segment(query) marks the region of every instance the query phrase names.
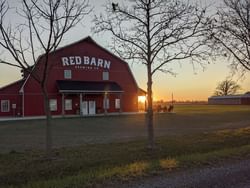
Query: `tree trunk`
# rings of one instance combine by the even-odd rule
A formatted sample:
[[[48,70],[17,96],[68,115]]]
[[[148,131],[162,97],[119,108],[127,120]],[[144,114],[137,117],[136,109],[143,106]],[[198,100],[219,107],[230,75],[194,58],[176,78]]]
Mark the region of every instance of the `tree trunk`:
[[[46,141],[45,139],[46,143],[46,156],[49,158],[51,158],[52,148],[52,142],[51,125],[51,113],[50,108],[49,99],[47,91],[47,89],[45,88],[42,89],[44,100],[44,107],[46,118]]]
[[[148,107],[147,112],[147,120],[146,125],[147,123],[148,140],[148,148],[152,150],[153,149],[155,148],[154,137],[153,120],[153,106],[152,89],[152,79],[151,70],[152,69],[148,68],[148,75],[147,92]]]
[[[148,141],[148,149],[152,150],[155,146],[154,139],[154,135],[153,118],[153,107],[152,88],[152,78],[151,63],[152,65],[151,58],[152,53],[151,50],[151,45],[150,26],[150,20],[151,18],[150,13],[151,5],[151,1],[149,0],[146,11],[147,22],[146,26],[147,30],[147,75],[148,79],[147,88],[147,98],[148,102],[147,117],[147,123]]]

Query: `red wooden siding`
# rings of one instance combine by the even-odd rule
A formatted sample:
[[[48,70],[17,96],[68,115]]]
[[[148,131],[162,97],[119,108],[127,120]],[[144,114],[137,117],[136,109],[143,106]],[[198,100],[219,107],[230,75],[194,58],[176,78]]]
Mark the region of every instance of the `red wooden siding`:
[[[52,67],[49,74],[47,87],[50,99],[57,99],[57,111],[52,112],[53,115],[58,115],[62,114],[62,95],[58,90],[56,82],[58,80],[64,80],[64,70],[71,70],[72,74],[72,78],[69,80],[76,81],[103,81],[103,72],[105,71],[109,72],[109,80],[117,83],[122,88],[123,92],[121,98],[122,112],[134,112],[138,111],[138,87],[134,78],[129,68],[128,64],[95,43],[90,37],[62,48],[50,54],[49,59],[50,66]],[[44,108],[43,99],[40,86],[32,77],[28,77],[24,85],[24,116],[33,116],[44,115]],[[83,58],[85,56],[98,58],[109,61],[111,62],[110,69],[102,68],[104,67],[86,66],[80,66],[81,68],[75,65],[63,66],[62,61],[62,57],[74,57],[79,56]],[[19,102],[23,100],[19,92],[21,86],[20,85],[14,85],[13,91],[5,91],[6,95],[2,95],[4,91],[0,90],[0,100],[4,97],[13,101],[17,101],[19,108],[23,105]],[[75,114],[79,113],[79,93],[77,94],[66,94],[64,99],[72,99],[72,110],[65,111],[65,114]],[[88,94],[83,96],[83,100],[96,100],[96,109],[101,112],[103,107],[103,94],[96,94],[94,95]],[[113,94],[109,94],[110,106],[109,112],[117,112],[120,110],[115,108],[115,99],[119,98],[120,94]],[[37,74],[41,76],[44,66],[42,57],[35,68]],[[16,97],[11,98],[11,93]],[[11,115],[11,113],[4,115]]]

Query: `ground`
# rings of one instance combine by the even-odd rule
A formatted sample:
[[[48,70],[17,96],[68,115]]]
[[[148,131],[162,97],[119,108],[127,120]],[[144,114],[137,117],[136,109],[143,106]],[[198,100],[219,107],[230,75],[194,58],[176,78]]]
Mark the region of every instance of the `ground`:
[[[75,118],[59,119],[54,119],[53,122],[52,132],[53,136],[53,146],[57,148],[60,147],[64,147],[75,146],[84,144],[120,142],[142,139],[146,137],[145,118],[145,114],[139,114],[135,115],[128,115],[104,117]],[[164,113],[155,115],[155,134],[157,137],[162,136],[186,135],[191,134],[209,132],[217,130],[240,128],[250,126],[250,106],[225,106],[203,105],[181,105],[175,107],[174,113]],[[45,145],[45,120],[28,120],[28,121],[0,122],[0,152],[19,151],[34,149],[43,149]]]
[[[117,188],[115,187],[124,188],[128,187],[133,188],[250,188],[250,173],[249,175],[250,168],[250,160],[245,160],[241,161],[235,160],[233,161],[228,161],[221,164],[211,165],[208,167],[199,168],[186,170],[178,172],[170,173],[166,174],[162,173],[161,175],[151,177],[143,178],[125,183],[121,184],[120,182],[115,183],[110,183],[102,186],[102,187]]]
[[[248,187],[250,182],[250,176],[245,174],[250,170],[250,106],[241,106],[185,105],[175,107],[174,113],[165,113],[155,114],[154,124],[156,139],[156,149],[152,151],[146,149],[146,139],[145,114],[98,117],[53,119],[53,157],[48,160],[43,152],[45,136],[45,120],[13,121],[0,121],[0,187],[17,188],[64,188],[73,187],[77,188],[88,187],[144,187],[150,185],[150,187],[165,187],[172,182],[178,183],[168,187],[222,187],[226,185],[233,187]],[[225,179],[225,181],[220,181],[218,186],[218,179]]]

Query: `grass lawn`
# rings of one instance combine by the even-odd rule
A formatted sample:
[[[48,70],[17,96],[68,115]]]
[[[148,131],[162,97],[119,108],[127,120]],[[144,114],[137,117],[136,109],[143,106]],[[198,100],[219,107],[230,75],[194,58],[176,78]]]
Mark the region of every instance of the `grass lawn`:
[[[38,151],[31,151],[22,153],[14,152],[0,155],[0,187],[46,188],[87,187],[96,183],[101,184],[110,181],[124,180],[160,173],[167,173],[174,170],[179,170],[187,168],[192,168],[203,165],[211,164],[215,164],[226,159],[237,158],[245,158],[249,157],[250,151],[250,128],[243,129],[218,131],[211,133],[196,134],[188,136],[178,136],[162,137],[157,139],[157,149],[152,153],[146,150],[144,140],[121,143],[84,145],[76,147],[56,149],[53,153],[56,159],[52,160],[45,160],[43,153]]]
[[[53,144],[55,148],[77,146],[84,144],[108,143],[129,141],[146,138],[145,118],[145,114],[139,114],[137,115],[129,115],[106,117],[73,118],[61,119],[54,119],[53,122],[52,132],[53,136]],[[155,114],[155,136],[164,136],[187,135],[197,133],[209,132],[217,130],[240,128],[246,127],[250,125],[250,106],[236,106],[190,105],[175,105],[175,114]],[[34,149],[43,149],[45,144],[45,120],[30,120],[27,121],[0,122],[0,152],[19,151]]]
[[[52,132],[53,136],[53,144],[55,148],[63,147],[76,146],[84,144],[109,143],[127,141],[141,139],[146,137],[145,114],[139,114],[137,115],[102,117],[76,118],[58,119],[54,119],[53,122]],[[159,136],[182,135],[207,132],[218,130],[234,128],[242,128],[250,126],[250,106],[230,106],[196,105],[175,105],[174,114],[155,114],[155,135]],[[45,120],[29,120],[27,121],[22,121],[0,122],[0,152],[8,152],[13,150],[17,151],[21,151],[33,149],[43,149],[45,144]]]
[[[54,160],[45,160],[44,153],[38,148],[42,148],[44,136],[43,120],[34,121],[0,122],[0,143],[2,154],[0,154],[0,187],[27,187],[40,188],[85,187],[97,183],[114,180],[123,180],[178,169],[194,167],[218,162],[225,159],[250,157],[250,106],[197,106],[176,106],[175,110],[176,114],[155,114],[155,130],[157,138],[157,148],[152,154],[145,149],[145,115],[116,116],[112,117],[82,118],[56,119],[53,122],[53,133],[54,143],[58,148],[53,150]]]

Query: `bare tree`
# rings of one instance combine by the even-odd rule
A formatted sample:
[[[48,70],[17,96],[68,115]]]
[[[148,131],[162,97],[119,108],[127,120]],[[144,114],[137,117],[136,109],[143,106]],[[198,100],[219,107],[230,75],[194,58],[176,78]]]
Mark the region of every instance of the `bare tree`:
[[[225,79],[225,80],[219,83],[218,84],[215,91],[214,95],[217,96],[222,96],[233,95],[237,93],[241,88],[240,85],[239,85],[234,81],[230,79]]]
[[[119,56],[125,60],[131,60],[135,62],[144,64],[147,68],[147,100],[148,102],[147,117],[148,146],[150,149],[154,148],[153,114],[152,104],[153,100],[152,83],[153,85],[153,75],[157,72],[169,73],[171,74],[175,73],[167,66],[171,63],[177,62],[181,60],[189,59],[193,62],[197,62],[201,64],[203,59],[209,54],[204,49],[206,41],[203,35],[207,33],[205,27],[211,19],[205,18],[206,8],[200,8],[196,5],[191,5],[188,1],[172,0],[168,1],[164,0],[136,0],[134,1],[127,1],[127,6],[109,2],[106,6],[106,14],[104,15],[96,16],[94,20],[95,24],[93,30],[95,33],[108,32],[112,34],[112,48]]]
[[[214,42],[214,52],[223,56],[227,57],[230,61],[233,69],[245,72],[250,70],[250,0],[223,0],[223,6],[219,8],[215,17],[213,21],[213,26],[211,30],[210,36]]]
[[[15,62],[10,63],[2,60],[1,63],[20,68],[30,74],[40,85],[44,100],[44,109],[46,116],[46,152],[48,157],[50,157],[52,147],[51,124],[51,115],[49,103],[49,98],[47,88],[48,76],[51,68],[51,64],[49,64],[49,54],[57,49],[66,33],[78,23],[79,23],[84,16],[89,13],[90,9],[87,0],[80,1],[76,0],[45,0],[41,1],[37,0],[22,0],[22,8],[16,7],[16,16],[21,16],[23,22],[16,25],[7,22],[8,13],[13,9],[8,5],[7,1],[1,1],[0,8],[0,45],[14,58]],[[39,66],[40,71],[35,70]]]

